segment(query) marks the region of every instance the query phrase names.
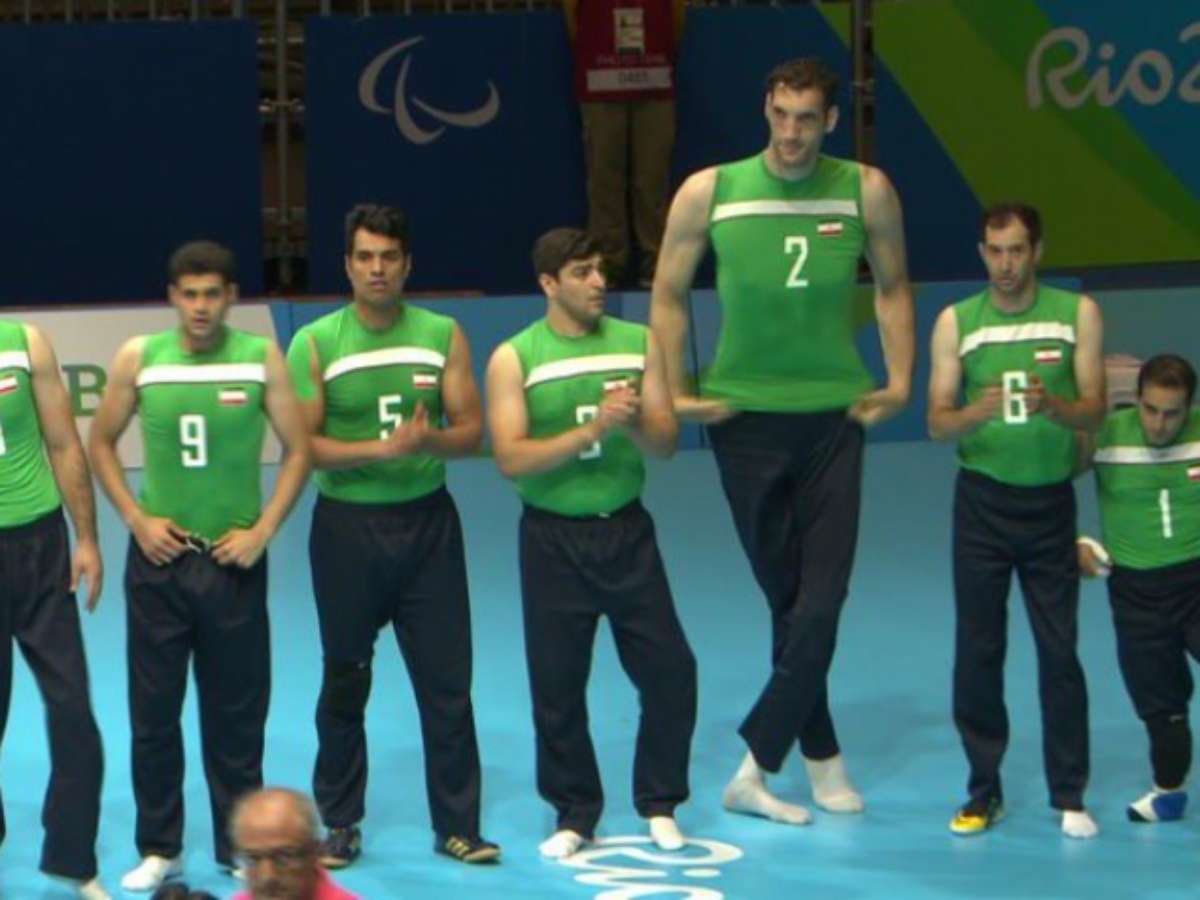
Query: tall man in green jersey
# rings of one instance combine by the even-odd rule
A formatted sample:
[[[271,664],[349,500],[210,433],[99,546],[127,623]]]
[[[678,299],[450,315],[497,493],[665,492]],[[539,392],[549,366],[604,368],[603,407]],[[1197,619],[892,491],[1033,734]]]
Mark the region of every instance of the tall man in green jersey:
[[[117,352],[88,442],[97,476],[131,533],[125,576],[134,794],[137,806],[136,844],[142,860],[121,882],[126,890],[149,891],[182,868],[184,750],[179,720],[186,690],[189,659],[194,660],[204,764],[209,789],[216,860],[225,869],[235,866],[227,823],[237,797],[261,786],[264,733],[270,689],[266,548],[304,486],[309,464],[307,440],[282,355],[272,340],[226,327],[225,318],[237,295],[234,257],[228,249],[208,241],[182,245],[168,261],[169,297],[180,318],[177,328],[129,339]],[[139,497],[131,493],[115,447],[135,412],[140,416],[146,463]],[[260,458],[267,420],[283,443],[284,455],[271,501],[261,507]]]
[[[658,343],[646,327],[604,315],[605,283],[599,246],[582,231],[560,227],[540,237],[533,250],[534,267],[547,300],[547,315],[499,346],[488,369],[489,427],[500,472],[514,480],[525,507],[520,526],[520,563],[526,649],[534,707],[538,791],[557,811],[557,829],[539,848],[544,857],[570,856],[592,837],[603,806],[601,783],[588,727],[586,688],[599,617],[609,617],[621,663],[638,689],[641,711],[634,768],[634,802],[658,847],[677,850],[685,843],[674,819],[674,808],[688,798],[688,752],[696,718],[696,665],[675,612],[650,517],[639,500],[644,480],[643,452],[663,458],[673,453],[678,434]]]
[[[1192,761],[1192,736],[1187,712],[1194,684],[1186,656],[1200,661],[1200,410],[1192,406],[1198,380],[1193,366],[1177,355],[1159,355],[1147,361],[1138,372],[1137,406],[1110,413],[1095,440],[1093,457],[1103,530],[1103,548],[1084,538],[1079,544],[1080,565],[1085,575],[1107,574],[1122,675],[1135,709],[1148,732],[1154,781],[1152,789],[1127,807],[1129,819],[1140,822],[1169,821],[1182,817],[1188,798],[1183,786]]]
[[[942,311],[933,331],[928,423],[933,439],[957,441],[960,467],[954,500],[953,559],[956,620],[954,715],[970,765],[968,800],[949,825],[956,835],[984,832],[1003,814],[1000,766],[1008,742],[1009,724],[1003,698],[1008,596],[1014,568],[1020,582],[1037,649],[1045,765],[1052,806],[1062,811],[1062,831],[1073,838],[1094,837],[1098,827],[1082,806],[1089,766],[1087,692],[1076,650],[1079,583],[1075,546],[1074,430],[1094,430],[1103,418],[1102,319],[1092,299],[1041,284],[1035,271],[1042,252],[1041,218],[1035,208],[1020,203],[996,205],[983,213],[980,252],[990,280],[987,289]]]
[[[653,290],[650,321],[661,342],[677,413],[706,423],[739,537],[772,614],[772,674],[739,731],[750,749],[723,796],[726,808],[795,825],[811,821],[806,808],[777,800],[766,788],[764,772],[777,772],[798,739],[817,803],[831,812],[860,812],[864,803],[846,773],[829,708],[826,683],[856,547],[864,429],[897,413],[909,399],[913,358],[913,314],[899,201],[886,175],[873,167],[821,154],[822,141],[837,123],[837,75],[817,59],[798,59],[780,65],[767,76],[764,112],[771,133],[766,151],[750,158],[700,171],[687,179],[672,202]],[[697,389],[685,376],[686,297],[698,265],[710,245],[715,252],[723,320],[715,360]],[[875,278],[875,307],[887,368],[887,385],[876,391],[855,347],[854,302],[859,262],[864,255]]]
[[[472,664],[471,624],[463,538],[456,506],[445,486],[445,460],[473,454],[481,442],[482,414],[466,336],[450,317],[401,302],[403,287],[411,267],[407,219],[399,209],[363,204],[351,209],[345,221],[345,268],[353,290],[353,302],[298,330],[289,350],[289,364],[311,434],[319,496],[312,520],[310,559],[324,655],[324,677],[316,715],[320,747],[314,773],[314,794],[328,833],[321,860],[329,868],[347,866],[360,855],[367,779],[367,751],[363,717],[371,688],[373,646],[380,628],[391,626],[407,665],[421,720],[427,793],[437,852],[469,864],[497,860],[500,848],[480,836],[481,774],[471,698]]]
[[[87,667],[74,592],[82,581],[88,584],[87,608],[94,611],[101,593],[102,565],[97,543],[94,500],[90,476],[53,349],[44,334],[32,325],[0,319],[0,739],[4,734],[11,696],[14,641],[25,656],[45,702],[52,777],[45,798],[42,819],[46,832],[40,867],[49,874],[74,881],[80,897],[100,900],[109,897],[96,879],[97,863],[94,849],[98,826],[103,763],[101,740],[90,705]],[[76,548],[71,554],[62,510],[65,503],[76,531]],[[0,803],[0,844],[6,836],[5,817]]]

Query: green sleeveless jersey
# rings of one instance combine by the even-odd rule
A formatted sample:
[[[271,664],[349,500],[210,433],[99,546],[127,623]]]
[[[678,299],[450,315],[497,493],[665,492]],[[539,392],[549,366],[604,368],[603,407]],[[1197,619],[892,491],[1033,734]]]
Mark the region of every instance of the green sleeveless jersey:
[[[996,309],[987,290],[954,305],[966,402],[974,402],[985,387],[1000,385],[1004,390],[1003,414],[958,441],[959,464],[1004,483],[1021,486],[1047,485],[1071,479],[1075,449],[1073,432],[1039,413],[1029,414],[1025,396],[1031,374],[1040,377],[1047,392],[1072,401],[1078,397],[1074,374],[1074,355],[1077,315],[1080,299],[1078,295],[1039,284],[1033,305],[1017,315]]]
[[[1094,462],[1105,545],[1118,565],[1136,569],[1151,569],[1200,559],[1200,410],[1194,407],[1176,439],[1169,445],[1154,448],[1146,443],[1136,407],[1109,414],[1098,436]]]
[[[136,382],[139,413],[145,449],[145,473],[139,504],[150,515],[170,518],[184,529],[213,541],[231,528],[249,528],[259,518],[261,503],[261,454],[265,431],[266,358],[270,339],[228,328],[215,349],[194,353],[185,348],[178,328],[147,337]]]
[[[548,438],[572,429],[595,418],[606,390],[625,384],[639,389],[645,365],[646,327],[604,315],[592,333],[574,338],[555,333],[544,318],[534,323],[508,341],[519,357],[523,373],[530,438]],[[515,478],[518,493],[527,505],[566,516],[600,515],[614,511],[639,498],[644,481],[644,466],[641,451],[627,435],[616,429],[569,461],[552,470]]]
[[[860,166],[855,162],[822,156],[810,176],[794,183],[770,173],[763,154],[718,167],[708,230],[717,260],[717,287],[722,310],[722,323],[714,361],[700,382],[703,395],[724,399],[739,410],[809,412],[847,407],[874,386],[855,346],[854,307],[858,267],[867,240],[862,209]]]
[[[32,522],[60,506],[60,498],[47,457],[38,412],[32,390],[31,377],[32,370],[24,326],[17,322],[0,320],[0,529]]]
[[[454,326],[450,317],[405,304],[393,325],[381,331],[371,331],[360,322],[352,303],[299,329],[287,353],[292,378],[301,401],[316,399],[318,393],[311,367],[314,351],[324,394],[324,420],[321,433],[338,441],[355,442],[383,439],[414,413],[418,402],[423,404],[434,428],[442,421],[441,384]],[[358,503],[398,503],[425,496],[445,483],[445,463],[432,454],[422,453],[346,469],[317,471],[315,476],[319,492],[326,497]]]

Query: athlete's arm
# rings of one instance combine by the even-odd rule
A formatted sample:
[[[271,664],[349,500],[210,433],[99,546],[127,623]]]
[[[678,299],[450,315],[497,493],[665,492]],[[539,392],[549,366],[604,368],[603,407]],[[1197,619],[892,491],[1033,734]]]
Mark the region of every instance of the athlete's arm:
[[[31,364],[31,383],[41,429],[54,477],[75,529],[76,543],[71,565],[71,591],[76,591],[82,578],[88,585],[86,608],[93,611],[99,600],[102,586],[103,568],[98,546],[94,495],[89,468],[75,425],[69,398],[60,378],[58,363],[50,343],[36,327],[28,324],[24,326]]]
[[[1086,431],[1095,431],[1101,426],[1106,410],[1106,395],[1102,355],[1103,321],[1098,305],[1090,297],[1082,296],[1078,310],[1074,359],[1074,375],[1079,399],[1072,401],[1047,393],[1037,375],[1031,377],[1029,395],[1031,411],[1041,409],[1044,415],[1064,427]]]
[[[1097,444],[1096,432],[1075,431],[1075,460],[1073,470],[1073,478],[1084,474],[1093,468],[1093,458]]]
[[[142,552],[156,565],[166,564],[184,552],[187,532],[171,520],[145,514],[130,490],[117,451],[117,442],[126,429],[137,407],[136,378],[140,368],[145,337],[135,337],[126,342],[118,351],[111,366],[106,387],[90,429],[88,449],[95,474],[122,519],[130,529]]]
[[[428,413],[420,404],[411,418],[394,429],[387,438],[358,441],[345,441],[329,437],[322,433],[325,415],[325,398],[323,377],[314,341],[310,335],[301,335],[289,351],[289,361],[293,354],[302,354],[293,364],[308,367],[309,395],[300,400],[302,417],[309,434],[311,462],[315,468],[324,470],[355,468],[416,452],[429,427]]]
[[[446,428],[429,428],[421,443],[421,449],[443,459],[449,459],[472,455],[478,450],[482,437],[482,412],[480,396],[472,371],[470,349],[467,338],[456,323],[453,328],[446,364],[442,378],[442,405],[447,423]]]
[[[657,262],[650,305],[650,324],[661,346],[666,380],[678,416],[704,422],[720,421],[732,414],[727,405],[719,401],[700,399],[686,372],[685,347],[688,328],[688,295],[698,266],[708,248],[708,218],[716,183],[717,169],[709,168],[691,175],[679,189],[671,205]]]
[[[305,425],[282,355],[273,341],[268,347],[265,363],[266,379],[264,406],[267,417],[283,448],[283,456],[272,497],[264,507],[254,525],[246,529],[230,529],[215,542],[212,553],[213,559],[220,564],[250,568],[256,563],[288,514],[305,485],[310,468],[310,455]]]
[[[487,371],[488,421],[494,458],[501,473],[509,478],[552,470],[585,452],[617,425],[630,423],[637,416],[639,403],[637,393],[628,389],[610,392],[601,403],[595,419],[548,438],[533,439],[528,436],[528,414],[524,389],[524,376],[518,355],[509,343],[499,345],[490,360]]]
[[[913,295],[907,272],[903,217],[898,194],[884,173],[874,167],[862,166],[862,190],[866,236],[866,258],[873,274],[875,285],[875,311],[887,372],[887,383],[883,388],[866,394],[851,407],[850,415],[868,427],[900,413],[910,398],[915,346]]]
[[[645,363],[641,386],[639,414],[627,430],[630,437],[645,454],[668,459],[675,452],[679,429],[665,375],[661,349],[653,332],[647,332]]]
[[[1000,414],[1002,407],[1002,389],[998,386],[985,387],[974,403],[959,407],[959,399],[963,374],[958,351],[959,342],[957,321],[953,307],[946,307],[936,321],[931,340],[931,369],[928,404],[928,430],[934,440],[954,440],[969,434]]]

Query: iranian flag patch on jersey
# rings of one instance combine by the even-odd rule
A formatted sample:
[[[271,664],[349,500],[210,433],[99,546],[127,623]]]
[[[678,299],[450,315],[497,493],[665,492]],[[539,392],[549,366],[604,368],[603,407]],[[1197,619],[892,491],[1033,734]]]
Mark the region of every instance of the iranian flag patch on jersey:
[[[413,373],[413,387],[417,389],[431,389],[437,387],[438,379],[437,374],[429,373]]]
[[[1041,364],[1050,364],[1062,362],[1063,354],[1061,348],[1053,347],[1035,349],[1035,362]]]
[[[224,406],[236,406],[245,405],[248,401],[248,396],[246,390],[241,388],[226,388],[219,391],[218,399],[220,404]]]
[[[819,236],[836,236],[842,234],[844,227],[842,222],[838,221],[819,222],[816,229]]]
[[[1200,465],[1196,465],[1187,467],[1187,476],[1190,481],[1200,481]]]
[[[0,394],[8,394],[18,389],[18,380],[16,376],[8,376],[0,380]]]

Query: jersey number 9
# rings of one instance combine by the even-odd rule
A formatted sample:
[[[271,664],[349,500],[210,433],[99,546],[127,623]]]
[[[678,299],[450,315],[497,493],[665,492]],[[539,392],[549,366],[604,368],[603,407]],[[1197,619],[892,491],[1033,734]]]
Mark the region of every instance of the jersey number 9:
[[[206,423],[203,415],[195,414],[187,414],[181,416],[179,420],[182,463],[185,468],[201,468],[207,465],[207,450]]]

